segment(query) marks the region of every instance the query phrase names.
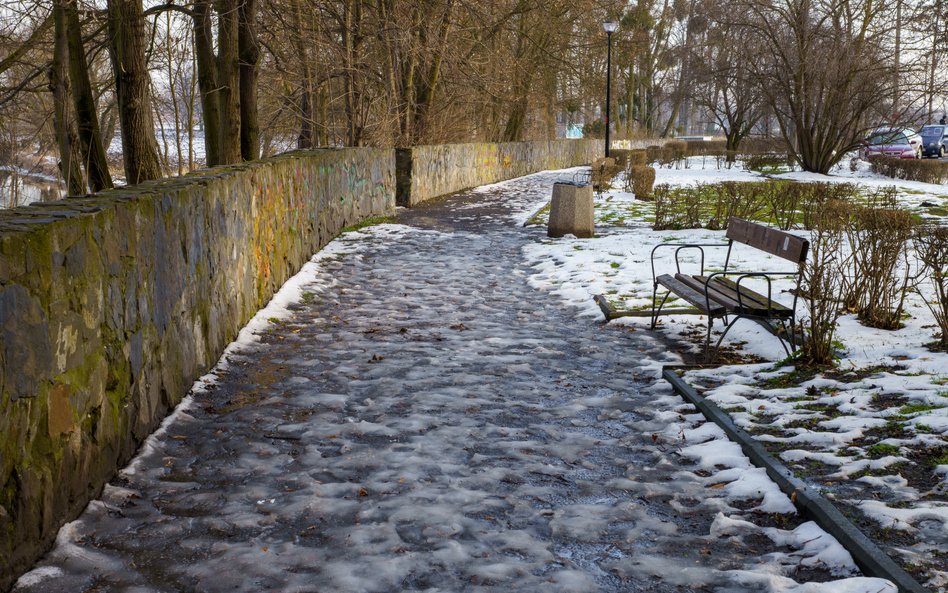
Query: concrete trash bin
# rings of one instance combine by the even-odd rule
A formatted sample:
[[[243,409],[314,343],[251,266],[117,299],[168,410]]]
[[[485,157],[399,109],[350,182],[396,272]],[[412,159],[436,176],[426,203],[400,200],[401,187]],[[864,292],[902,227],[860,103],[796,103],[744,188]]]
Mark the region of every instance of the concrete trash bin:
[[[571,234],[581,238],[591,238],[594,234],[593,201],[593,190],[592,185],[568,183],[554,183],[548,227],[548,237],[561,237],[567,234]]]

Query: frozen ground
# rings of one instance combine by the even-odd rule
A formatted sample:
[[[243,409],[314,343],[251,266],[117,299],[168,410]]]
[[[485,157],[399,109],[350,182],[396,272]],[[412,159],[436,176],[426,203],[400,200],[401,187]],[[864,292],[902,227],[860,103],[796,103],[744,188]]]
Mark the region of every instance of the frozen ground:
[[[543,241],[542,230],[516,225],[549,196],[552,180],[572,176],[570,171],[541,174],[461,194],[431,206],[400,212],[401,225],[382,225],[340,237],[314,259],[254,321],[175,414],[78,520],[62,528],[55,549],[17,584],[18,593],[101,591],[492,592],[693,592],[894,593],[887,581],[861,577],[850,557],[831,536],[795,515],[790,501],[718,431],[656,379],[660,365],[679,360],[662,336],[598,323],[528,283],[538,272],[523,258],[523,247]]]

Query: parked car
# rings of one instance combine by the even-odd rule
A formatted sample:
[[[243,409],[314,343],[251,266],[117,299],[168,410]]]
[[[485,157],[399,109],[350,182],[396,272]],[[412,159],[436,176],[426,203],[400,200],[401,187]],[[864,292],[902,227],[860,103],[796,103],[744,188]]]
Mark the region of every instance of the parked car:
[[[932,124],[923,127],[919,132],[923,142],[923,156],[928,157],[943,158],[946,154],[946,144],[948,144],[948,126]]]
[[[903,128],[881,128],[874,131],[867,139],[862,151],[862,158],[881,155],[902,158],[921,158],[922,150],[922,137],[911,129]]]

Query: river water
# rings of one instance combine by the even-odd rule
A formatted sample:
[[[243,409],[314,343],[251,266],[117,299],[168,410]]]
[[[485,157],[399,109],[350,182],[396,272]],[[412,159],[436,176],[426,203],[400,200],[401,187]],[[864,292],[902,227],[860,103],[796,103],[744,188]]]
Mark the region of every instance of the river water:
[[[36,202],[46,202],[58,200],[65,197],[65,191],[60,182],[41,176],[30,175],[18,170],[0,169],[0,208],[12,208],[26,205]]]

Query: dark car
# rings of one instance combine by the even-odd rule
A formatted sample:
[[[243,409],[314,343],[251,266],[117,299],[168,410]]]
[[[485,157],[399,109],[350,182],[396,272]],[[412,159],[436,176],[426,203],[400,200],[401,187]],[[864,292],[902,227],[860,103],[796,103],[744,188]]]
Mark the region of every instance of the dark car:
[[[922,138],[923,156],[930,157],[943,158],[946,153],[946,144],[948,144],[948,125],[926,125],[918,132]]]

